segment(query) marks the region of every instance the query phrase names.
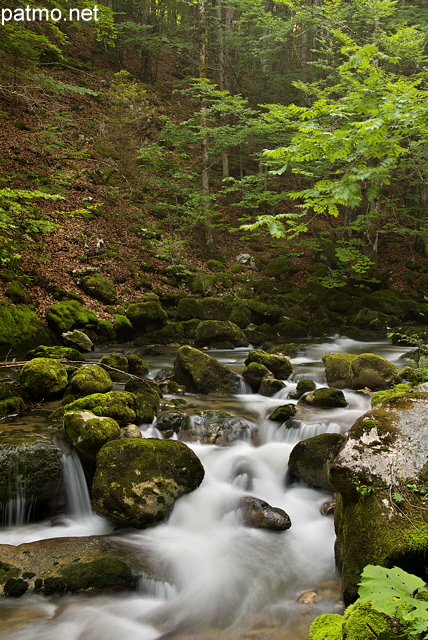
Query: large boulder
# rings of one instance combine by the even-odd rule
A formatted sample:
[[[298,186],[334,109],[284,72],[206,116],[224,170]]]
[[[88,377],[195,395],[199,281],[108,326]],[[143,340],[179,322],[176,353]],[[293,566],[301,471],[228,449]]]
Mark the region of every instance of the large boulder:
[[[180,441],[132,438],[112,441],[106,444],[98,454],[93,485],[94,507],[97,512],[120,525],[141,528],[150,526],[167,518],[177,498],[196,489],[204,478],[204,469],[198,458],[189,447]]]
[[[186,387],[187,391],[209,395],[217,395],[221,396],[234,394],[238,391],[240,382],[239,376],[230,369],[210,356],[196,349],[189,346],[184,346],[178,349],[174,365],[173,378],[175,382]]]
[[[145,302],[130,304],[126,312],[126,316],[131,323],[134,329],[138,333],[144,333],[154,331],[161,328],[167,323],[168,317],[166,313],[159,302],[155,300],[150,300]]]
[[[62,359],[72,361],[81,362],[85,361],[84,356],[75,348],[63,346],[39,346],[34,349],[29,351],[25,356],[26,360],[29,360],[40,357],[45,358]]]
[[[129,371],[129,365],[127,357],[121,354],[107,354],[102,356],[99,362],[100,366],[104,368],[108,373],[112,381],[119,381],[128,380],[129,376],[125,373]]]
[[[230,303],[219,298],[205,297],[207,298],[194,298],[186,297],[180,299],[177,308],[177,318],[183,320],[199,319],[202,320],[215,320],[224,321],[228,319],[231,312],[231,305]]]
[[[64,300],[49,307],[46,312],[46,319],[48,324],[55,332],[60,334],[71,331],[74,329],[95,329],[98,321],[97,316],[94,312],[86,308],[79,302],[75,300]]]
[[[87,334],[82,331],[78,329],[74,329],[71,331],[66,331],[62,333],[61,337],[65,344],[78,349],[81,351],[89,352],[93,350],[94,346],[92,341]]]
[[[325,489],[331,491],[336,491],[329,479],[329,474],[330,464],[336,457],[346,438],[342,435],[338,433],[325,433],[301,441],[295,445],[290,454],[288,463],[290,473],[304,482],[309,485]]]
[[[23,393],[29,400],[34,401],[59,397],[66,387],[68,383],[67,369],[62,363],[57,360],[49,358],[36,358],[26,363],[20,372],[19,379]]]
[[[394,365],[380,356],[373,354],[367,353],[359,355],[354,355],[342,353],[333,353],[324,355],[322,359],[325,366],[325,370],[328,384],[332,387],[340,389],[346,388],[357,389],[368,387],[372,390],[376,390],[385,389],[400,381],[399,369]]]
[[[255,362],[250,362],[244,369],[242,373],[243,379],[251,386],[253,390],[257,392],[259,389],[263,378],[267,376],[271,375],[269,369],[262,364]]]
[[[61,480],[62,467],[60,451],[51,441],[37,436],[9,436],[2,438],[0,446],[0,503],[2,507],[1,512],[6,519],[5,524],[16,524],[20,517],[34,517],[40,513],[44,513],[45,509],[56,501]]]
[[[358,419],[349,431],[348,439],[336,458],[330,465],[330,481],[339,493],[335,513],[335,520],[337,536],[336,547],[337,562],[342,574],[342,580],[345,602],[349,603],[356,599],[358,584],[363,567],[368,564],[377,564],[388,567],[397,566],[426,580],[425,562],[428,545],[428,525],[424,497],[428,492],[428,393],[422,386],[408,392],[404,397],[394,398],[372,409]]]
[[[74,401],[55,411],[51,416],[54,421],[62,417],[67,411],[89,411],[98,416],[111,417],[120,424],[137,423],[151,423],[155,415],[155,410],[152,403],[141,394],[136,394],[126,391],[111,391],[106,393],[97,393],[89,395]]]
[[[121,430],[118,424],[114,419],[107,417],[97,416],[90,412],[86,411],[77,412],[67,412],[64,416],[64,430],[68,440],[73,446],[84,460],[94,461],[99,450],[109,441],[121,438]]]
[[[348,403],[342,391],[337,389],[325,387],[321,387],[305,395],[299,400],[299,404],[303,403],[315,407],[327,409],[339,407],[346,407]]]
[[[79,280],[78,284],[83,291],[88,295],[106,304],[114,304],[117,300],[117,292],[114,284],[99,273],[95,272],[95,273],[87,275],[80,279]]]
[[[105,393],[112,390],[113,383],[107,372],[100,366],[93,364],[89,364],[79,368],[72,376],[67,391],[70,394],[78,398],[97,393]]]
[[[219,348],[232,348],[248,345],[248,339],[240,328],[235,324],[229,321],[208,320],[200,322],[197,328],[195,338],[195,344],[198,346],[205,346]]]
[[[12,351],[24,353],[40,344],[51,345],[56,344],[57,340],[48,328],[39,318],[32,308],[23,305],[15,307],[0,302],[0,356],[5,356]]]
[[[277,379],[283,380],[288,378],[292,372],[292,366],[290,360],[285,356],[274,354],[270,354],[261,350],[250,351],[245,361],[247,367],[250,363],[255,362],[264,365],[274,376]]]
[[[192,419],[190,429],[183,432],[181,439],[199,441],[204,444],[214,444],[218,446],[226,446],[238,440],[249,440],[251,436],[251,429],[247,422],[224,411],[205,411]]]

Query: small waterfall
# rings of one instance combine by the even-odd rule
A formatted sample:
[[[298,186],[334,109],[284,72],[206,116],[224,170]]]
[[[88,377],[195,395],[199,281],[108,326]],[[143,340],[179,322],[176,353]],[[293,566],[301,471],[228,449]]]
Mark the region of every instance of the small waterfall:
[[[69,515],[73,517],[82,518],[92,516],[92,509],[86,480],[81,463],[76,452],[73,449],[63,454],[62,458],[66,496]]]
[[[10,498],[3,509],[2,520],[7,527],[18,527],[23,525],[28,522],[32,505],[27,503],[25,492],[25,484],[20,480],[15,478],[13,488],[11,485],[11,481],[9,481],[9,493],[15,497]]]

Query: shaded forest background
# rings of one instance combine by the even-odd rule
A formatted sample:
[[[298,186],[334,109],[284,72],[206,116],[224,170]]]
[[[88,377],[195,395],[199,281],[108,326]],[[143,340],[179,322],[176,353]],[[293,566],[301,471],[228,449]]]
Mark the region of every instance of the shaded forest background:
[[[354,313],[354,327],[384,329],[393,310],[395,300],[384,291],[405,291],[415,300],[423,301],[428,282],[427,251],[428,94],[427,81],[428,9],[424,0],[405,2],[389,0],[219,0],[215,2],[172,0],[119,0],[99,6],[99,22],[8,22],[0,28],[0,150],[0,259],[2,266],[0,293],[16,302],[31,302],[41,315],[56,299],[76,295],[107,320],[113,316],[112,303],[137,300],[151,290],[172,306],[182,294],[277,297],[298,322],[306,322],[324,310],[324,329],[342,323],[344,313]],[[96,299],[79,289],[72,272],[90,265],[114,283],[117,299]],[[70,2],[45,3],[42,7],[69,10]],[[91,8],[94,2],[74,2],[72,7]],[[238,254],[252,256],[245,264],[235,261]]]

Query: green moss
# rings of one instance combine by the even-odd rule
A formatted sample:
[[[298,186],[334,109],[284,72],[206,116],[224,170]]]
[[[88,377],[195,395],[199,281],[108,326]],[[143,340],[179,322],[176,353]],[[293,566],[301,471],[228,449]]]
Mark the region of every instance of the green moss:
[[[165,344],[178,343],[182,342],[185,334],[182,323],[176,323],[172,322],[167,324],[160,329],[148,332],[134,340],[134,345],[159,344]]]
[[[309,640],[342,640],[343,636],[342,634],[343,620],[343,616],[336,614],[323,614],[317,617],[312,623],[309,630]]]
[[[49,358],[35,358],[24,365],[19,375],[19,379],[23,392],[30,400],[37,401],[42,399],[58,397],[65,389],[68,383],[67,368],[57,360]]]
[[[126,312],[126,316],[131,323],[135,331],[139,333],[143,333],[157,330],[162,327],[167,323],[168,317],[166,313],[158,301],[148,301],[147,302],[130,304]]]
[[[325,366],[327,381],[330,386],[341,389],[346,388],[357,389],[367,387],[373,390],[378,390],[385,389],[395,383],[400,382],[399,371],[397,367],[381,357],[370,353],[355,355],[339,353],[326,354],[321,358]]]
[[[222,299],[209,297],[204,298],[184,298],[180,299],[177,309],[177,318],[184,320],[190,320],[194,319],[205,320],[227,320],[231,312],[231,307],[230,303]]]
[[[43,358],[64,359],[72,361],[85,361],[84,357],[78,350],[71,347],[57,346],[38,346],[26,354],[26,360],[30,360],[39,357]]]
[[[301,394],[316,390],[316,386],[315,382],[310,379],[302,379],[297,382],[296,389],[297,392]]]
[[[281,343],[270,348],[268,351],[269,354],[288,356],[288,357],[292,358],[296,357],[299,351],[299,345],[295,343]]]
[[[5,295],[15,304],[19,304],[32,305],[32,299],[19,281],[12,281],[7,287],[5,291]]]
[[[374,407],[378,405],[386,402],[394,404],[398,400],[406,397],[408,391],[412,388],[411,385],[405,384],[398,384],[392,389],[377,392],[372,396],[371,401],[371,406]]]
[[[358,601],[346,608],[343,619],[343,636],[348,640],[371,640],[383,632],[391,632],[395,631],[392,619],[388,616],[372,609],[370,603],[362,603]]]
[[[119,381],[128,380],[129,376],[125,374],[127,373],[129,368],[129,365],[127,357],[120,354],[109,354],[102,356],[99,362],[100,366],[104,368],[107,372],[110,377],[112,381]]]
[[[341,390],[326,387],[322,388],[319,388],[312,391],[299,400],[299,403],[302,402],[309,405],[324,408],[346,407],[348,403],[342,391]]]
[[[178,350],[174,365],[173,379],[180,385],[184,385],[187,390],[205,394],[216,395],[229,395],[237,392],[239,385],[239,376],[222,364],[213,358],[189,346],[183,346]]]
[[[102,394],[100,393],[92,394],[77,400],[57,410],[50,415],[53,421],[60,419],[67,411],[77,411],[86,410],[91,412],[98,416],[104,416],[114,418],[119,424],[138,423],[145,422],[153,420],[154,412],[152,405],[136,394],[124,391],[112,391]],[[147,420],[151,415],[151,420]]]
[[[241,303],[235,303],[229,317],[230,321],[235,324],[242,329],[246,328],[251,322],[251,313],[247,306]]]
[[[88,295],[106,304],[115,304],[117,301],[117,296],[116,289],[113,283],[109,281],[99,273],[94,273],[84,277],[80,280],[79,285],[83,290]]]
[[[5,416],[19,414],[23,412],[25,408],[25,402],[21,397],[17,396],[13,396],[0,401],[0,418],[7,417]]]
[[[359,440],[362,436],[371,432],[373,428],[376,428],[378,436],[382,445],[390,446],[396,439],[399,431],[395,425],[397,418],[395,414],[382,407],[378,407],[364,414],[358,418],[349,431],[349,437],[355,439]]]
[[[257,391],[260,387],[261,382],[264,377],[270,375],[269,369],[264,365],[258,362],[250,362],[244,369],[242,375],[244,379],[253,389]]]
[[[296,414],[297,410],[295,405],[290,403],[291,404],[287,404],[277,407],[269,416],[269,420],[279,422],[285,422]]]
[[[95,329],[98,320],[96,314],[86,308],[76,300],[64,300],[48,308],[46,314],[46,318],[49,326],[55,331],[59,333],[70,331],[74,329]]]
[[[201,346],[208,346],[220,348],[224,348],[224,344],[228,343],[231,347],[248,346],[248,340],[240,328],[232,322],[228,321],[207,320],[200,322],[197,328],[195,338],[195,344]]]
[[[95,456],[104,444],[110,441],[121,437],[121,431],[119,425],[114,419],[106,417],[98,417],[89,412],[67,412],[64,416],[64,429],[69,441],[84,457],[95,460]]]
[[[271,397],[281,390],[286,385],[280,380],[265,376],[262,380],[260,385],[259,392],[262,395],[269,397]]]
[[[116,339],[116,333],[113,324],[108,320],[99,320],[96,327],[97,341],[99,343],[114,342]]]
[[[72,375],[67,392],[77,397],[82,397],[96,393],[105,393],[112,390],[112,382],[111,378],[103,368],[94,364],[90,364],[81,367]]]
[[[132,338],[134,330],[132,324],[125,315],[115,315],[113,327],[119,342],[126,342]]]
[[[255,351],[250,351],[245,361],[245,365],[248,365],[253,362],[256,362],[265,366],[276,378],[281,380],[286,379],[292,374],[292,366],[288,358],[284,356],[269,354],[261,350],[253,350]]]
[[[40,344],[52,345],[58,341],[41,321],[34,311],[28,307],[24,306],[15,307],[0,303],[0,355],[5,356],[11,352],[25,352],[34,347]]]
[[[0,582],[2,583],[6,582],[9,578],[15,578],[21,574],[21,569],[8,563],[4,562],[0,562]]]
[[[72,564],[62,569],[61,574],[63,580],[67,586],[67,590],[73,592],[92,590],[102,591],[106,590],[111,591],[136,590],[138,583],[137,576],[133,573],[126,563],[116,558],[105,556],[96,559],[88,563],[78,563]]]

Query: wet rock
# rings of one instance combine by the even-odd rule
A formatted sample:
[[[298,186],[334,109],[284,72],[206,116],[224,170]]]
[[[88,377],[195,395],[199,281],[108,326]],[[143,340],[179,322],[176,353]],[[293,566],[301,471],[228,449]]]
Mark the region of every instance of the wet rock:
[[[45,358],[61,359],[73,361],[84,362],[85,360],[84,356],[76,349],[71,347],[57,346],[38,346],[38,347],[30,351],[26,354],[25,359],[29,360],[40,357]]]
[[[143,333],[157,330],[166,325],[168,318],[166,313],[159,302],[155,300],[151,300],[141,303],[136,303],[129,305],[125,315],[131,323],[134,329],[138,333]]]
[[[117,300],[117,292],[114,284],[99,273],[95,272],[95,273],[88,275],[78,279],[78,286],[88,295],[106,304],[114,304]]]
[[[318,602],[319,600],[318,594],[313,590],[309,590],[299,593],[296,601],[300,604],[313,604]]]
[[[177,498],[196,489],[204,478],[204,469],[198,458],[189,447],[180,441],[148,439],[141,439],[125,439],[108,442],[98,453],[96,470],[93,483],[94,508],[100,514],[120,525],[144,528],[152,525],[167,518]]]
[[[19,396],[11,396],[11,397],[0,400],[0,419],[7,416],[16,415],[22,413],[25,409],[25,403],[23,399]]]
[[[46,319],[49,326],[56,332],[60,334],[71,331],[74,329],[84,329],[95,330],[98,318],[94,312],[86,308],[76,300],[64,300],[49,307],[46,312]]]
[[[97,416],[90,412],[84,411],[78,412],[67,412],[64,416],[64,429],[68,440],[80,455],[85,459],[95,461],[96,456],[101,447],[111,440],[118,439],[121,437],[121,431],[117,422],[113,418]]]
[[[291,521],[287,513],[283,510],[277,507],[273,507],[266,502],[257,498],[250,496],[242,498],[239,502],[238,507],[240,511],[244,525],[249,527],[266,529],[274,531],[283,531],[291,528]]]
[[[301,403],[325,409],[344,407],[348,404],[342,391],[337,389],[323,387],[315,390],[305,395],[299,400],[299,404]]]
[[[325,516],[334,515],[334,512],[336,503],[335,499],[331,501],[326,501],[321,505],[320,510],[321,515]]]
[[[339,493],[335,515],[337,537],[336,546],[336,559],[342,574],[343,593],[346,604],[355,600],[361,572],[365,565],[397,566],[411,573],[421,573],[419,568],[423,566],[428,542],[428,525],[425,518],[426,508],[422,498],[428,491],[428,477],[426,461],[428,457],[428,393],[416,388],[397,401],[392,399],[372,409],[358,419],[349,431],[347,441],[330,465],[330,480]]]
[[[367,354],[355,355],[339,353],[325,354],[322,359],[325,366],[325,370],[328,384],[332,387],[341,389],[345,388],[356,389],[367,387],[373,390],[379,390],[388,388],[395,383],[400,382],[399,369],[395,366],[380,356],[368,353]]]
[[[155,410],[152,401],[145,398],[143,394],[124,391],[112,391],[105,393],[98,393],[89,395],[74,401],[57,410],[51,414],[51,420],[55,421],[62,418],[65,413],[71,411],[89,411],[98,416],[103,416],[112,418],[120,424],[136,423],[151,423],[155,415]]]
[[[174,365],[173,378],[176,383],[180,385],[184,385],[188,391],[197,393],[223,396],[232,394],[237,392],[239,388],[240,380],[239,376],[230,369],[219,362],[210,356],[199,351],[189,346],[184,346],[178,349]]]
[[[124,427],[121,428],[121,437],[124,438],[141,438],[142,436],[140,428],[137,425],[133,424],[129,424]]]
[[[118,314],[114,316],[114,320],[113,327],[116,335],[119,342],[126,342],[132,338],[134,331],[132,324],[126,316]]]
[[[27,592],[29,585],[26,581],[20,578],[16,579],[17,578],[10,578],[5,584],[3,590],[6,597],[11,597],[15,598],[20,597]]]
[[[310,379],[302,379],[297,382],[296,388],[289,392],[288,397],[291,399],[299,399],[306,393],[313,392],[316,388],[315,382]]]
[[[251,386],[253,390],[257,392],[259,390],[262,379],[266,376],[270,376],[270,371],[263,364],[256,362],[250,362],[244,369],[242,375],[244,380]]]
[[[112,390],[112,381],[110,377],[102,367],[94,364],[89,364],[79,368],[72,376],[66,393],[78,398],[97,393],[105,393]]]
[[[53,504],[56,500],[61,479],[62,470],[61,463],[61,455],[57,447],[51,441],[35,436],[8,436],[2,438],[0,446],[0,503],[2,507],[2,516],[6,518],[10,515],[12,522],[16,516],[15,507],[21,501],[21,507],[26,511],[31,507],[31,516],[35,518],[36,512],[43,512],[49,504]]]
[[[269,375],[264,377],[261,382],[259,390],[260,394],[268,397],[272,397],[286,385],[281,381],[283,380],[278,380]]]
[[[329,471],[331,462],[335,459],[340,449],[344,444],[346,440],[344,436],[338,433],[326,433],[301,441],[295,445],[290,454],[288,463],[290,473],[303,481],[308,485],[323,488],[331,491],[335,490],[329,478]]]
[[[200,322],[197,328],[195,338],[195,344],[198,346],[206,346],[220,348],[232,348],[248,345],[248,339],[239,327],[232,322],[228,321],[207,320]]]
[[[65,344],[69,344],[70,346],[75,347],[81,351],[88,352],[92,351],[95,348],[92,341],[87,334],[82,331],[76,329],[72,331],[67,331],[63,333],[61,337]]]
[[[218,446],[226,446],[238,440],[249,440],[251,436],[251,429],[248,423],[241,419],[222,411],[206,411],[197,416],[192,419],[190,430],[180,434],[180,439],[199,441],[204,444],[214,444]]]
[[[175,433],[190,429],[190,418],[187,414],[180,412],[169,411],[158,415],[156,423],[156,428],[166,437],[171,437]]]
[[[103,369],[104,367],[112,381],[121,381],[130,379],[127,373],[129,369],[129,365],[127,357],[123,355],[119,354],[108,354],[101,357],[99,364]]]
[[[246,366],[252,362],[256,362],[265,366],[273,375],[277,379],[283,380],[288,378],[292,372],[292,366],[290,360],[284,356],[274,354],[270,354],[261,350],[250,351],[245,361]]]
[[[35,358],[24,365],[19,376],[19,380],[23,392],[28,399],[32,401],[38,401],[42,399],[46,399],[59,397],[66,387],[68,383],[67,369],[60,361],[49,358]]]
[[[291,404],[285,404],[278,407],[269,415],[268,419],[272,421],[280,422],[281,423],[285,422],[291,418],[296,414],[297,410],[295,405],[290,403]]]

